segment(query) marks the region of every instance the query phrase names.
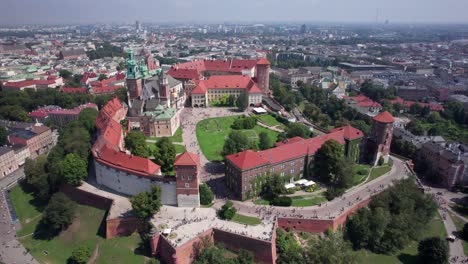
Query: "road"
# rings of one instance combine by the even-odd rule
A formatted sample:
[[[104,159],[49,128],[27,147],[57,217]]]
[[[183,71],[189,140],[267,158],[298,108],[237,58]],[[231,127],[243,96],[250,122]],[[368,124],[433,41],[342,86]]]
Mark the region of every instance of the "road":
[[[0,180],[0,206],[1,210],[0,231],[0,243],[1,247],[0,256],[0,260],[8,264],[12,263],[25,264],[29,263],[34,264],[38,263],[33,258],[16,238],[16,232],[20,227],[20,223],[13,223],[9,208],[6,201],[6,195],[7,187],[12,185],[19,179],[24,178],[24,171],[22,167],[20,169]]]

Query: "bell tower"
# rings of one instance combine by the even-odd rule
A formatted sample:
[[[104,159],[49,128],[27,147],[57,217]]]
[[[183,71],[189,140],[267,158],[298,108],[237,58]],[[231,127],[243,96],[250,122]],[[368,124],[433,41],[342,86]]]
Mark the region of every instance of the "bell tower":
[[[140,69],[137,64],[137,63],[134,58],[134,54],[133,49],[129,49],[130,50],[128,52],[129,56],[126,62],[127,71],[126,78],[126,83],[129,94],[129,99],[136,99],[140,97],[141,96],[142,88]]]
[[[170,89],[167,77],[162,70],[159,77],[159,95],[160,103],[165,106],[170,107],[171,104],[170,99],[171,94],[170,93]]]
[[[200,161],[199,156],[193,153],[186,152],[176,157],[175,161],[174,166],[176,181],[176,186],[177,202],[179,207],[200,207],[199,187],[200,181],[199,175],[200,165]]]

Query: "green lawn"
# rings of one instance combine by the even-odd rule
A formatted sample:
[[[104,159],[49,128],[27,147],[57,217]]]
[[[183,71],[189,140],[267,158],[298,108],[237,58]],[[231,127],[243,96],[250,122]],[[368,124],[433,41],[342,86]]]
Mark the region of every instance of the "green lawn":
[[[32,192],[24,185],[18,185],[11,189],[9,195],[17,216],[20,221],[21,225],[23,225],[34,219],[39,218],[43,209],[43,205],[39,204],[35,199]]]
[[[371,181],[381,176],[390,171],[392,167],[389,165],[382,165],[384,166],[376,167],[372,168],[368,181]]]
[[[274,126],[282,124],[276,120],[273,116],[269,115],[261,115],[256,117],[261,120],[264,123],[270,126]]]
[[[257,225],[261,223],[261,220],[258,218],[244,215],[236,213],[232,219],[232,221],[243,224],[252,225]]]
[[[366,250],[361,250],[357,251],[358,263],[365,264],[374,264],[378,263],[393,264],[393,263],[397,264],[401,263],[408,264],[416,264],[418,261],[417,255],[418,253],[417,246],[418,248],[418,242],[413,240],[410,244],[400,251],[392,255],[376,254]],[[421,240],[430,237],[437,236],[445,239],[446,235],[446,231],[443,223],[438,213],[429,225],[426,231],[422,234]]]
[[[302,207],[315,206],[327,201],[327,199],[321,194],[310,194],[312,195],[294,196],[291,197],[292,201],[291,207]],[[269,201],[262,198],[259,198],[255,200],[254,199],[253,203],[259,205],[270,205]]]
[[[327,201],[327,199],[321,194],[317,194],[319,195],[301,196],[297,196],[291,197],[292,199],[292,207],[303,207],[319,205],[319,204]]]
[[[168,137],[171,142],[183,142],[182,135],[182,129],[179,127],[176,131],[174,135],[170,137]],[[147,137],[147,139],[155,140],[157,141],[161,139],[163,137]]]
[[[368,174],[370,167],[369,165],[363,164],[356,164],[353,169],[354,176],[353,177],[353,186],[357,185],[363,182],[366,178]],[[363,170],[367,170],[367,173],[362,175],[358,173]]]
[[[71,256],[72,251],[79,246],[84,245],[91,247],[93,251],[99,244],[99,254],[95,263],[144,263],[147,258],[145,250],[139,250],[142,241],[138,233],[128,237],[115,238],[107,240],[102,237],[104,230],[103,222],[106,212],[103,210],[88,206],[78,205],[77,210],[76,217],[73,223],[67,230],[63,231],[57,236],[50,240],[43,240],[35,238],[31,235],[21,238],[20,241],[40,263],[58,264],[67,263],[67,259]],[[17,186],[12,189],[12,202],[16,210],[18,208],[18,215],[20,220],[23,224],[22,229],[17,232],[18,236],[29,234],[35,230],[40,218],[35,216],[40,215],[40,208],[35,207],[31,194],[24,191],[21,187]],[[34,217],[34,220],[27,223],[26,219]],[[43,251],[47,251],[47,256]]]
[[[465,222],[459,217],[454,214],[450,212],[449,213],[449,214],[453,221],[457,229],[457,231],[462,232]],[[462,242],[464,250],[464,253],[467,257],[468,255],[468,242],[464,240],[462,240]]]
[[[221,152],[223,148],[225,139],[229,134],[232,130],[231,127],[232,123],[240,116],[230,116],[228,117],[214,118],[202,120],[197,125],[196,131],[197,137],[198,142],[204,155],[210,160],[222,160]],[[258,135],[262,132],[266,132],[273,142],[276,142],[277,137],[278,133],[269,129],[264,128],[257,125],[253,130],[248,130],[249,132],[244,133],[248,133],[249,138],[254,138],[254,131],[256,135],[256,141],[258,141]]]
[[[173,143],[174,147],[175,145],[176,153],[182,153],[186,151],[184,150],[186,150],[184,145],[174,144]],[[150,150],[153,151],[156,149],[155,143],[151,143],[147,142],[147,145]]]

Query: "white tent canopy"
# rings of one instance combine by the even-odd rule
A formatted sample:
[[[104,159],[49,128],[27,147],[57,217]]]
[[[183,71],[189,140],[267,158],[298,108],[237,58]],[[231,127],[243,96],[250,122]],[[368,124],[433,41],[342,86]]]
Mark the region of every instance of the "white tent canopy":
[[[264,108],[260,107],[255,107],[257,108],[253,108],[253,111],[257,114],[266,114],[267,112]]]
[[[291,183],[287,184],[285,186],[286,189],[290,189],[295,187],[295,184]]]
[[[309,181],[305,179],[300,179],[302,180],[299,180],[295,182],[294,183],[298,185],[303,185]]]
[[[303,185],[307,187],[310,186],[315,185],[315,182],[313,181],[307,181],[307,182],[303,184]]]

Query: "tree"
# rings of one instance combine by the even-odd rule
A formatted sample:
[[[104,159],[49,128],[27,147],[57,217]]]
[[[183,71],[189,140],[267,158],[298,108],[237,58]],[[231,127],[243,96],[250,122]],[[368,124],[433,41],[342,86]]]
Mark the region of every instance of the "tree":
[[[99,113],[96,109],[92,108],[84,108],[80,113],[78,119],[81,124],[87,129],[90,134],[92,134],[95,130],[96,126],[95,125],[96,123],[96,119]]]
[[[250,149],[251,145],[251,143],[248,137],[243,133],[239,131],[234,130],[229,134],[227,139],[225,141],[223,148],[222,155],[228,155],[240,152],[244,150]]]
[[[423,240],[419,242],[418,248],[419,256],[421,263],[440,264],[448,263],[449,254],[448,243],[444,240],[439,237],[432,237]]]
[[[27,183],[33,187],[36,197],[43,201],[47,201],[49,199],[50,195],[51,188],[49,184],[48,175],[46,169],[47,161],[47,157],[44,155],[40,155],[34,160],[26,159],[24,170]]]
[[[104,74],[100,74],[98,78],[99,81],[101,81],[109,78]]]
[[[272,175],[268,177],[267,176],[266,182],[263,186],[262,195],[264,197],[267,199],[273,199],[281,194],[285,193],[286,189],[284,185],[285,181],[279,174],[276,173]]]
[[[413,179],[406,179],[395,182],[393,186],[382,192],[374,197],[367,208],[361,208],[354,214],[348,218],[345,227],[345,238],[350,241],[355,249],[359,249],[364,248],[376,253],[382,253],[386,254],[393,253],[404,248],[410,241],[419,239],[436,212],[437,206],[430,196],[421,192]]]
[[[249,104],[248,99],[249,101],[248,95],[245,91],[238,96],[238,97],[236,101],[236,105],[240,111],[245,111],[249,105],[248,102]]]
[[[75,216],[76,208],[76,203],[69,199],[64,193],[58,192],[53,195],[50,200],[43,213],[41,221],[41,225],[49,228],[49,231],[55,232],[59,232],[66,229],[73,221]]]
[[[160,196],[161,198],[161,190],[159,186],[152,186],[150,190],[145,192],[142,192],[130,198],[131,205],[134,212],[137,217],[144,220],[151,218],[155,213],[159,212],[161,205]]]
[[[156,149],[153,154],[155,162],[160,165],[163,172],[167,172],[172,171],[176,156],[176,151],[175,147],[167,137],[164,137],[156,143]]]
[[[406,127],[409,131],[415,135],[420,136],[422,136],[424,133],[425,132],[424,127],[423,127],[421,122],[415,119],[411,121]]]
[[[88,245],[82,245],[72,251],[72,254],[70,258],[70,262],[73,264],[86,264],[91,256],[91,251]]]
[[[339,166],[343,161],[343,152],[342,147],[337,141],[333,140],[327,140],[315,154],[314,165],[313,169],[315,174],[318,178],[321,181],[326,184],[332,184],[335,180],[335,176],[338,172]]]
[[[277,258],[276,263],[281,264],[287,264],[291,263],[298,264],[307,264],[304,254],[304,252],[301,246],[297,241],[294,236],[293,232],[287,233],[279,227],[276,231],[277,236],[276,239],[276,244]]]
[[[385,161],[383,157],[381,156],[380,155],[378,162],[378,166],[382,166],[383,165]]]
[[[468,241],[468,223],[465,223],[463,227],[462,234],[462,238],[466,241]]]
[[[125,139],[125,147],[134,155],[146,158],[150,155],[149,150],[146,144],[146,138],[143,132],[137,131],[133,131],[129,132]]]
[[[0,126],[0,146],[6,145],[8,141],[7,139],[8,135],[8,132],[6,128],[2,126]]]
[[[219,209],[218,214],[221,219],[230,220],[233,218],[237,211],[237,210],[233,205],[232,201],[229,200]]]
[[[200,199],[200,203],[203,205],[210,205],[212,202],[214,198],[214,195],[212,191],[208,185],[204,183],[203,183],[199,185]]]
[[[88,175],[87,170],[87,161],[83,159],[74,153],[71,153],[66,155],[64,159],[60,161],[57,165],[57,171],[61,179],[68,184],[73,186],[77,186],[81,185],[81,181],[86,179],[87,175]]]
[[[72,72],[69,71],[65,69],[63,69],[59,71],[60,78],[61,76],[64,79],[68,79],[73,76]]]
[[[309,128],[305,125],[301,123],[289,123],[287,126],[286,131],[288,139],[289,138],[297,137],[308,138],[310,134],[310,132]]]
[[[59,136],[58,143],[64,150],[64,155],[71,153],[76,154],[85,160],[87,160],[90,153],[90,142],[91,138],[90,134],[86,128],[79,122],[75,121],[68,124],[63,128]]]
[[[259,135],[259,147],[261,150],[265,150],[271,148],[273,144],[271,140],[266,132],[261,132]]]
[[[239,264],[251,264],[255,263],[254,261],[254,257],[253,253],[249,251],[244,249],[240,249],[237,255],[237,259],[236,263]]]
[[[349,264],[358,263],[357,259],[355,255],[352,251],[349,242],[345,241],[340,233],[335,233],[329,234],[322,238],[317,239],[312,241],[307,249],[306,253],[307,259],[307,263],[335,264]]]
[[[128,101],[127,92],[127,88],[123,87],[118,89],[117,89],[114,94],[116,95],[118,99],[122,102],[126,102]]]

